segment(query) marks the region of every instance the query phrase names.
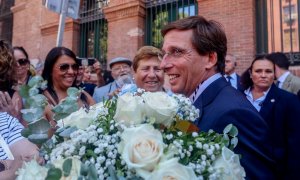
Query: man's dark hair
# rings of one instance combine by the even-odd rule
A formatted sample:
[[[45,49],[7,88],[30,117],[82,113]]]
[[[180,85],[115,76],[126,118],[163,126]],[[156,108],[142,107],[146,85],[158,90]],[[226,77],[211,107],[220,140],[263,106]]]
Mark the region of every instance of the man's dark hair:
[[[272,60],[274,64],[283,69],[288,70],[290,64],[288,59],[286,55],[283,53],[279,52],[275,52],[273,53],[272,53],[268,55],[268,59]]]
[[[207,20],[201,16],[192,16],[187,18],[172,22],[167,25],[161,30],[162,36],[164,36],[171,30],[177,29],[178,30],[187,30],[192,29],[193,31],[192,40],[192,44],[200,55],[206,55],[210,53],[217,52],[217,72],[224,73],[225,62],[225,58],[227,50],[227,39],[225,33],[221,24],[215,21],[211,20]]]

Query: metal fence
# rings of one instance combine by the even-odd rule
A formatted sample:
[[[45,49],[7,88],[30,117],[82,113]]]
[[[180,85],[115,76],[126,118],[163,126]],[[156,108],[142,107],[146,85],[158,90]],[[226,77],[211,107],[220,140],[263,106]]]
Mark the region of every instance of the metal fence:
[[[300,64],[300,27],[299,29],[300,21],[299,14],[300,8],[299,4],[300,0],[256,0],[256,8],[257,12],[256,16],[257,44],[257,54],[275,52],[284,52],[289,58],[292,65],[296,65]]]
[[[82,5],[80,11],[80,36],[79,53],[80,57],[90,58],[88,57],[97,58],[104,66],[106,62],[107,46],[107,22],[104,16],[103,11],[103,7],[107,5],[108,2],[105,0],[83,0]]]
[[[186,17],[196,15],[198,14],[197,1],[195,0],[145,0],[146,10],[146,22],[145,26],[146,28],[146,32],[145,41],[147,45],[151,45],[160,48],[162,44],[162,37],[160,31],[164,25],[165,25],[169,22],[170,22]]]

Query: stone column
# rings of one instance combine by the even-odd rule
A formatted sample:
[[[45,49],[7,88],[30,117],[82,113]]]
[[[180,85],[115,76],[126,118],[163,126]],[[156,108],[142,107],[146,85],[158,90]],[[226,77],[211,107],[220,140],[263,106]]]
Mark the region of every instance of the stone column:
[[[144,45],[145,9],[145,3],[141,0],[111,0],[108,6],[104,8],[105,19],[106,18],[108,22],[108,47],[107,58],[108,62],[113,58],[120,56],[127,57],[132,59],[140,46]]]

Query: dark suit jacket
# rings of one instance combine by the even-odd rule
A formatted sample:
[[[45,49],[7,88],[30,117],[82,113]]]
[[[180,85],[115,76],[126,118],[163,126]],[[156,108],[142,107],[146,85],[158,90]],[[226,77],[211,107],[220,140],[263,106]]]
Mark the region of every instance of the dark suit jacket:
[[[274,159],[276,160],[276,171],[278,179],[299,179],[300,165],[300,129],[300,102],[296,95],[293,94],[278,88],[273,84],[266,97],[259,112],[264,119],[268,124],[271,130],[271,142]]]
[[[87,83],[82,83],[78,86],[85,89],[83,90],[85,91],[91,95],[92,96],[93,96],[94,90],[96,86],[95,84]]]
[[[201,131],[207,131],[211,129],[215,130],[216,132],[223,133],[223,129],[229,124],[231,123],[237,127],[239,132],[238,138],[239,142],[237,146],[234,150],[236,153],[241,154],[241,163],[245,170],[247,179],[264,179],[262,180],[270,179],[274,179],[274,161],[269,157],[270,151],[270,147],[268,146],[269,130],[267,125],[243,94],[234,88],[222,77],[221,77],[209,85],[203,92],[195,102],[194,104],[200,111],[200,118],[196,123],[200,130]]]

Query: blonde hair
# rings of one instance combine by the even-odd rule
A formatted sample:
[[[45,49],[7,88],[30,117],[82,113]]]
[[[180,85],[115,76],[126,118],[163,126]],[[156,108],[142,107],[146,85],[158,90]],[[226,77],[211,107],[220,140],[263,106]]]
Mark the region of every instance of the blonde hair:
[[[157,57],[158,59],[158,56],[162,56],[162,54],[161,50],[155,47],[151,46],[144,46],[140,48],[135,56],[133,60],[133,70],[136,72],[137,69],[140,61],[141,59],[145,59],[145,58],[149,59],[153,57]]]

